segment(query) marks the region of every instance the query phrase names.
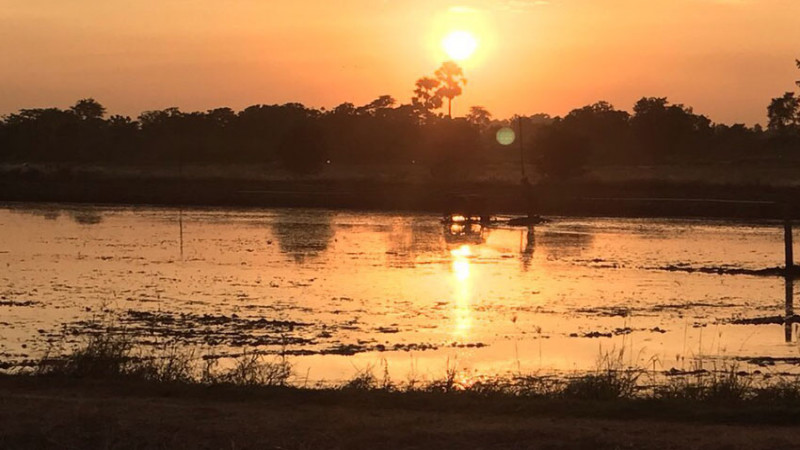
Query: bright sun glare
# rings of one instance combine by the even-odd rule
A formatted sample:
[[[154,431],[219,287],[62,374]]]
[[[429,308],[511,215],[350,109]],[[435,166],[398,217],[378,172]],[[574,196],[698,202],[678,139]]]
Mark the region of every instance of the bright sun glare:
[[[450,58],[458,61],[467,59],[474,53],[478,46],[478,43],[475,37],[468,31],[454,31],[449,34],[443,39],[442,44],[443,48]]]

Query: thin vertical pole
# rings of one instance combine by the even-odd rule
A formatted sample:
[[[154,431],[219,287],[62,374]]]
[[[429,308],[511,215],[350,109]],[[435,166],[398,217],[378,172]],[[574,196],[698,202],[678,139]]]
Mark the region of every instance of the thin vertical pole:
[[[179,223],[180,251],[180,255],[182,261],[184,258],[184,249],[183,228],[183,218],[182,205],[179,210]]]
[[[785,265],[786,273],[787,277],[791,276],[793,269],[794,265],[793,260],[793,246],[792,223],[791,219],[787,217],[784,222],[784,232],[785,254]]]
[[[790,319],[794,314],[793,301],[794,279],[793,246],[792,221],[788,213],[788,206],[787,209],[787,215],[784,222],[785,263],[785,313],[786,317],[784,322],[785,340],[788,343],[792,342],[792,323]]]
[[[787,276],[785,280],[785,291],[786,299],[784,327],[785,335],[785,343],[792,343],[792,318],[794,314],[793,305],[793,280],[791,277]]]
[[[523,179],[526,177],[524,158],[523,134],[523,129],[522,116],[518,116],[519,141],[521,171]]]
[[[179,211],[179,236],[180,256],[182,262],[184,258],[183,219],[183,204],[185,200],[184,165],[183,149],[181,148],[179,152],[179,191],[180,195],[179,202],[180,200]]]

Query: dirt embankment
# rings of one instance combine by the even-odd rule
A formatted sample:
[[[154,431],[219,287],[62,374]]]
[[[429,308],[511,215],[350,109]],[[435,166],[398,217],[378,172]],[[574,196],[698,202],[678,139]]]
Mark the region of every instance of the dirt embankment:
[[[18,175],[0,178],[0,201],[52,202],[257,207],[312,207],[387,210],[409,210],[442,213],[461,203],[471,204],[474,209],[494,213],[525,213],[529,211],[544,215],[619,216],[644,217],[722,217],[759,219],[783,218],[786,213],[784,201],[795,202],[799,197],[797,189],[764,185],[730,185],[696,182],[646,181],[583,181],[543,184],[524,190],[518,183],[456,180],[416,181],[381,179],[286,179],[188,178],[168,177],[84,175]]]
[[[393,394],[362,392],[154,385],[122,382],[82,382],[78,380],[47,380],[25,377],[0,377],[0,449],[52,448],[105,448],[126,449],[143,448],[308,449],[441,448],[626,449],[780,449],[800,448],[797,431],[798,411],[754,410],[733,405],[671,405],[643,402],[585,402],[423,394]]]

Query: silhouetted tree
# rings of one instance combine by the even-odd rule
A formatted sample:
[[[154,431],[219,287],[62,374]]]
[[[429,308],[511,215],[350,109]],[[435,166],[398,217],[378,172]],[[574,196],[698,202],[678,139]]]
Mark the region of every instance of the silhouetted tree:
[[[343,116],[345,117],[354,115],[356,112],[355,104],[348,102],[339,105],[332,109],[329,113],[339,116]]]
[[[797,59],[796,62],[797,68],[800,69],[800,59]],[[800,80],[797,80],[796,83],[797,86],[800,87]]]
[[[385,115],[386,111],[390,109],[397,101],[389,95],[383,95],[368,104],[356,109],[354,113],[361,115],[380,116]]]
[[[432,175],[438,178],[447,178],[460,175],[477,166],[481,159],[483,147],[481,143],[479,130],[465,119],[454,119],[444,118],[424,128],[424,137],[423,144],[424,154],[419,155],[420,159],[427,162]]]
[[[139,122],[132,120],[129,116],[113,115],[108,120],[106,125],[108,136],[106,155],[107,160],[117,162],[136,161],[141,159],[141,142],[142,136],[140,131]]]
[[[760,126],[749,128],[743,124],[735,124],[730,126],[723,124],[718,124],[713,127],[714,140],[713,153],[709,156],[717,158],[744,157],[754,154],[763,147],[763,131]]]
[[[291,172],[304,175],[320,172],[324,166],[328,157],[328,147],[322,127],[315,120],[300,121],[292,126],[284,136],[279,148],[278,155],[283,166]]]
[[[543,175],[551,180],[562,181],[584,173],[590,150],[585,138],[570,132],[564,125],[562,120],[557,120],[543,132],[536,136],[534,143],[536,164]]]
[[[796,97],[793,92],[787,92],[782,97],[774,98],[768,107],[768,116],[769,120],[768,127],[769,131],[784,132],[788,129],[797,127],[800,123],[800,98]]]
[[[663,160],[675,157],[680,154],[686,156],[707,145],[709,137],[713,134],[711,128],[711,122],[707,117],[694,114],[691,108],[678,104],[670,105],[666,98],[649,97],[640,99],[634,107],[634,115],[631,119],[631,128],[639,146],[640,153],[648,156],[654,160]]]
[[[73,113],[56,108],[44,108],[42,109],[22,109],[16,114],[11,114],[6,117],[6,134],[9,148],[8,157],[13,160],[30,161],[67,161],[76,159],[78,141],[79,121],[78,117]]]
[[[224,128],[232,125],[236,120],[236,113],[230,108],[225,107],[223,108],[218,108],[210,110],[206,113],[206,117],[210,123],[214,124],[215,126]]]
[[[423,77],[416,81],[415,85],[414,96],[412,99],[412,104],[418,113],[420,120],[424,122],[429,119],[433,111],[442,107],[443,103],[443,99],[438,90],[441,84],[439,80],[428,77]]]
[[[357,107],[351,104],[340,105],[323,115],[320,122],[329,145],[328,149],[330,158],[335,162],[358,163],[396,163],[414,160],[414,143],[419,141],[419,129],[421,125],[415,108],[410,105],[393,106],[395,102],[391,96],[382,96],[363,106]]]
[[[73,106],[70,109],[79,119],[84,120],[100,119],[105,115],[106,109],[98,102],[92,98],[88,98],[86,99],[81,99]]]
[[[631,159],[631,137],[629,120],[630,116],[627,112],[616,110],[609,102],[601,101],[572,111],[563,119],[561,126],[565,131],[581,138],[589,147],[589,151],[596,162],[617,162]]]
[[[245,150],[246,160],[263,162],[272,161],[279,157],[278,150],[286,143],[286,134],[301,124],[321,117],[321,112],[306,107],[298,103],[288,103],[283,105],[256,105],[246,108],[238,114],[236,124],[236,139],[240,140]]]
[[[482,129],[488,127],[491,122],[492,115],[487,109],[481,106],[472,106],[469,112],[466,117],[467,121],[477,126]]]
[[[440,68],[436,70],[435,75],[440,84],[436,92],[440,97],[448,99],[448,117],[452,118],[452,100],[457,96],[462,94],[463,88],[467,81],[464,76],[462,68],[452,61],[446,61]]]
[[[800,97],[793,92],[786,92],[783,96],[772,99],[767,108],[768,124],[767,143],[767,147],[782,156],[788,151],[795,152],[800,149]],[[796,65],[800,70],[800,60],[796,60]],[[800,88],[800,79],[795,83]]]

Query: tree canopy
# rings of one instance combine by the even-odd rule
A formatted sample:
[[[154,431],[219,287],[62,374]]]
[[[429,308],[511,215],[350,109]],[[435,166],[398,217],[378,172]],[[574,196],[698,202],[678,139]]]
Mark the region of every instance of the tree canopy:
[[[142,112],[137,118],[106,114],[105,106],[91,98],[81,99],[67,109],[51,108],[23,109],[0,119],[0,162],[79,162],[125,164],[242,163],[279,164],[295,174],[308,174],[323,170],[330,164],[362,164],[423,165],[438,177],[450,176],[464,170],[480,171],[487,162],[518,162],[518,148],[503,147],[494,140],[498,128],[523,125],[525,159],[538,165],[542,176],[563,179],[581,174],[584,166],[609,164],[624,165],[656,164],[705,160],[746,161],[750,158],[800,156],[800,96],[791,91],[772,100],[767,108],[768,127],[718,124],[687,106],[670,102],[666,97],[641,97],[628,112],[603,101],[577,108],[560,118],[538,113],[518,120],[496,119],[484,106],[472,106],[464,117],[455,118],[435,112],[461,93],[465,80],[460,66],[445,62],[433,76],[417,79],[410,103],[402,103],[388,94],[361,105],[345,102],[329,110],[310,108],[298,103],[252,105],[239,111],[224,107],[203,111],[185,112],[176,107]]]

